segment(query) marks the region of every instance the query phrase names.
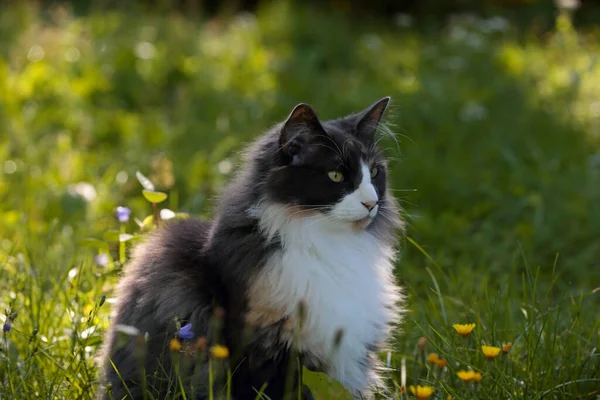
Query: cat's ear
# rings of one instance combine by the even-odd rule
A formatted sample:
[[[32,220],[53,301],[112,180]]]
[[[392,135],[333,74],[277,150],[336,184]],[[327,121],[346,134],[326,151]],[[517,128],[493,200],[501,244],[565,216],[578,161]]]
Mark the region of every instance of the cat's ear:
[[[283,125],[280,135],[279,142],[281,148],[284,154],[288,156],[292,164],[301,164],[301,151],[308,139],[312,135],[326,135],[325,131],[313,109],[308,104],[298,104],[292,111]]]
[[[390,100],[390,96],[380,99],[358,115],[358,120],[356,128],[356,134],[358,138],[367,143],[371,143],[374,139],[376,132],[384,113],[388,106]]]

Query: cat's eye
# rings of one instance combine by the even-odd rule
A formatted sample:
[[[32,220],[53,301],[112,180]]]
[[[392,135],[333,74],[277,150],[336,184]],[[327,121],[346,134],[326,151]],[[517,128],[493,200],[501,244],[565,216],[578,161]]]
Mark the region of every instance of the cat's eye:
[[[342,182],[344,178],[343,174],[340,172],[335,170],[333,171],[329,171],[328,173],[328,177],[333,181],[337,183]]]
[[[371,179],[375,178],[378,174],[379,172],[379,168],[377,167],[373,167],[370,172]]]

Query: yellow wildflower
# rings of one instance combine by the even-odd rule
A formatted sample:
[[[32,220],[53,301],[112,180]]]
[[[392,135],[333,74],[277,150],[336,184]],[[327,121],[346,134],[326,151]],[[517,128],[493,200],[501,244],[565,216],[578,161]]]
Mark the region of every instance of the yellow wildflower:
[[[457,375],[462,381],[467,382],[473,381],[474,382],[478,382],[482,380],[482,374],[479,372],[475,372],[472,370],[462,370],[457,372]]]
[[[196,349],[202,351],[203,351],[206,349],[208,342],[207,337],[205,336],[201,336],[203,337],[198,338],[196,342]]]
[[[215,345],[210,348],[210,351],[213,357],[218,358],[227,358],[229,355],[229,351],[227,347],[220,345]]]
[[[435,390],[433,387],[429,386],[421,386],[419,385],[415,387],[416,386],[411,385],[409,388],[412,393],[416,398],[420,400],[424,400],[428,398],[432,395]]]
[[[489,359],[493,359],[497,357],[502,349],[498,347],[482,345],[481,348],[485,356]]]
[[[169,345],[169,349],[174,352],[180,351],[182,347],[181,344],[181,343],[178,339],[174,338],[170,340]]]
[[[453,328],[457,331],[457,333],[464,337],[465,337],[469,336],[476,326],[477,325],[473,323],[471,324],[453,324]]]
[[[94,306],[91,304],[86,304],[82,309],[82,313],[83,311],[84,316],[89,316],[91,312],[92,310],[93,312]]]
[[[502,349],[502,350],[504,353],[508,353],[511,349],[512,347],[512,343],[507,343],[506,345],[505,343]]]
[[[475,371],[469,370],[462,370],[457,372],[457,376],[463,381],[466,382],[473,380],[474,372]]]
[[[430,353],[427,358],[428,362],[431,364],[437,364],[437,363],[439,360],[439,355],[436,353]]]
[[[443,369],[447,364],[447,360],[445,359],[439,359],[436,361],[436,365],[440,368]]]

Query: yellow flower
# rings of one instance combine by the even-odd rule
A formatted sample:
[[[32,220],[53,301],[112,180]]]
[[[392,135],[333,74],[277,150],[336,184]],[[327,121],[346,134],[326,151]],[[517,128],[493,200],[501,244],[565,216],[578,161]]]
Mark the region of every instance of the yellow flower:
[[[475,371],[469,370],[462,370],[457,372],[457,376],[463,381],[466,382],[473,380],[474,372]]]
[[[210,348],[210,351],[213,357],[218,358],[227,358],[229,355],[229,351],[227,347],[220,345],[215,345]]]
[[[438,354],[436,353],[430,353],[427,358],[427,359],[430,364],[434,364],[438,366],[439,368],[443,368],[447,365],[447,361],[444,359],[440,359]]]
[[[208,342],[207,337],[205,336],[201,336],[203,337],[198,338],[196,342],[196,349],[202,351],[203,351],[206,349]]]
[[[465,337],[469,336],[476,326],[477,325],[473,323],[471,324],[453,324],[453,328],[457,331],[457,333],[464,337]]]
[[[498,347],[482,345],[481,348],[485,356],[489,359],[493,359],[497,357],[502,349]]]
[[[89,316],[94,307],[92,304],[86,304],[82,309],[84,316]]]
[[[428,362],[431,364],[437,364],[438,360],[439,362],[439,357],[437,353],[430,353],[427,358]]]
[[[512,347],[512,343],[508,343],[503,346],[502,350],[504,353],[508,353],[511,349]]]
[[[440,368],[443,369],[447,364],[447,360],[443,359],[439,359],[436,361],[436,365]]]
[[[473,370],[462,370],[457,372],[457,375],[462,381],[467,382],[471,381],[476,382],[478,382],[482,380],[482,374],[478,372],[474,372]]]
[[[412,393],[416,398],[420,400],[424,400],[428,398],[432,395],[435,390],[433,387],[427,386],[421,386],[419,385],[415,387],[416,386],[411,385],[409,388]]]
[[[169,345],[169,349],[174,352],[180,351],[182,347],[181,344],[181,343],[178,339],[174,338],[170,340]]]

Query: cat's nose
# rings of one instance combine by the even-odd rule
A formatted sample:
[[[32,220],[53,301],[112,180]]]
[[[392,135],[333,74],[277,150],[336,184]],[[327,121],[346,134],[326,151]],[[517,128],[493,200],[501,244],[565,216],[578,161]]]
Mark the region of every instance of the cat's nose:
[[[370,201],[366,202],[361,202],[362,205],[370,212],[378,203],[378,201]]]

